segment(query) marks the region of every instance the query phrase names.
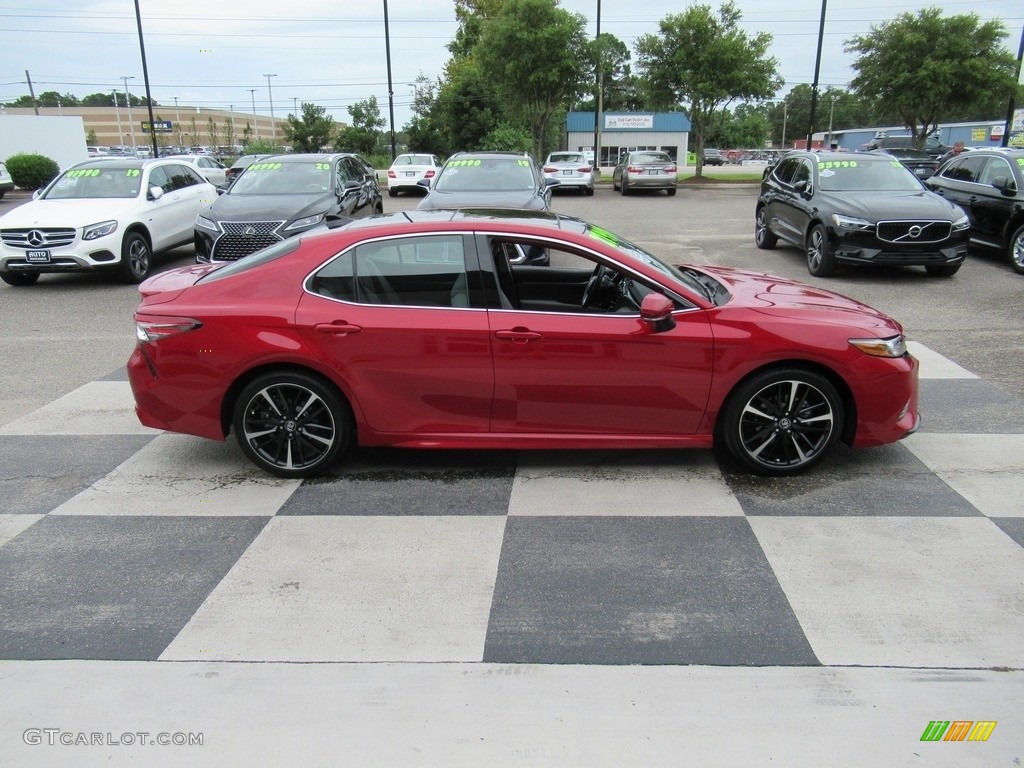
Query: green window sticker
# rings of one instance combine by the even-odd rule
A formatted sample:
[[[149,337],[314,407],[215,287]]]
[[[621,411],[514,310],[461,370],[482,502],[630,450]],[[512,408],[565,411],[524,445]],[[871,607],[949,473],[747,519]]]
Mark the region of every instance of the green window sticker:
[[[276,170],[282,168],[282,163],[278,162],[265,162],[263,163],[255,163],[249,166],[248,170],[254,170],[258,171],[269,170]]]
[[[1016,162],[1018,166],[1023,167],[1024,167],[1024,158],[1016,158]]]
[[[72,178],[95,177],[101,175],[101,170],[96,168],[88,168],[86,169],[74,169],[67,172],[66,178]]]
[[[330,163],[317,162],[315,165],[315,170],[322,171],[329,171],[331,167]]]
[[[139,177],[141,174],[141,170],[137,169],[128,169],[125,174],[125,176],[130,178]]]
[[[530,164],[528,160],[522,160],[522,159],[518,161],[518,165],[522,167],[529,167]]]
[[[847,161],[825,161],[816,163],[819,170],[828,170],[842,168],[854,168],[858,167],[857,161]]]

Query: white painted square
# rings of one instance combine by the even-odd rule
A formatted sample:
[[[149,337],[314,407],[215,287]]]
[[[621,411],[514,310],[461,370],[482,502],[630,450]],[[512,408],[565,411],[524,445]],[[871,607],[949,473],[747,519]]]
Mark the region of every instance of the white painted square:
[[[282,516],[272,520],[160,657],[167,660],[351,661],[481,662],[505,523],[505,517],[461,517]]]
[[[52,514],[101,515],[133,515],[274,516],[302,481],[276,478],[264,472],[248,461],[233,441],[222,443],[196,437],[162,433],[103,478],[54,510]]]
[[[561,515],[623,516],[731,516],[744,514],[741,506],[726,484],[710,451],[666,451],[657,463],[624,455],[589,452],[523,452],[514,478],[508,514],[530,516]]]
[[[985,515],[996,517],[1024,517],[1024,434],[972,434],[926,433],[921,432],[903,441],[907,448],[938,476]]]
[[[160,431],[144,427],[139,421],[134,411],[135,403],[129,382],[111,381],[95,381],[84,385],[36,410],[0,428],[0,435],[89,435],[112,434],[158,434]]]
[[[25,514],[0,514],[0,546],[2,546],[43,517],[43,515]]]
[[[817,657],[825,665],[936,667],[1020,667],[1024,663],[1024,603],[1020,586],[1024,581],[1024,550],[986,518],[760,518],[748,519]]]
[[[907,345],[909,352],[920,361],[919,378],[924,379],[977,379],[977,376],[945,357],[918,342],[908,340]]]

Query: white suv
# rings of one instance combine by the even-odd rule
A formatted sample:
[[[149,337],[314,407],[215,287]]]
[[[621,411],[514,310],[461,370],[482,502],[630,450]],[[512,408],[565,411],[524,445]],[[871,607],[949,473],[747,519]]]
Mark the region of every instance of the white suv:
[[[95,158],[71,167],[34,196],[34,200],[11,210],[0,218],[0,279],[11,286],[33,285],[43,273],[90,271],[116,271],[126,282],[139,283],[149,275],[153,254],[191,242],[197,215],[216,200],[217,190],[187,164],[168,159],[142,160],[134,158]]]

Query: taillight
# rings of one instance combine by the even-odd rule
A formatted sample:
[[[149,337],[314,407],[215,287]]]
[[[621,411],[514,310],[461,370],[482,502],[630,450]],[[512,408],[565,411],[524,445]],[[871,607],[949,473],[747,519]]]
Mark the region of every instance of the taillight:
[[[559,170],[555,167],[544,166],[543,171],[545,173],[554,173],[558,171]]]
[[[585,166],[578,169],[578,172],[583,173],[591,173],[593,169],[589,166]]]
[[[203,326],[201,322],[192,318],[163,316],[150,316],[138,314],[135,318],[136,322],[136,335],[138,340],[143,343],[153,343],[169,337],[197,329]]]
[[[641,173],[643,168],[631,166],[627,166],[627,172],[630,173]]]
[[[667,173],[676,173],[677,171],[677,167],[675,166],[670,166],[664,169]]]
[[[397,178],[397,174],[392,170],[389,169],[387,173],[388,177],[391,178]]]
[[[431,178],[435,175],[435,171],[432,169],[428,169],[424,174],[424,178]]]

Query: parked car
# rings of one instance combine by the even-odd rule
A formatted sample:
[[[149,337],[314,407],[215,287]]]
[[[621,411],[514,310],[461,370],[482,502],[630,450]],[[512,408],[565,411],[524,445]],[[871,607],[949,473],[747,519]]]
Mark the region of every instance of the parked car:
[[[220,187],[226,184],[227,180],[227,170],[223,164],[210,155],[180,155],[175,158],[180,161],[187,162],[195,168],[199,174],[216,187]]]
[[[896,441],[918,428],[917,361],[908,354],[900,324],[856,300],[782,278],[728,268],[675,266],[599,227],[552,212],[480,210],[410,212],[360,220],[333,231],[290,239],[233,264],[186,267],[162,273],[140,286],[142,298],[135,317],[138,343],[127,365],[137,415],[149,427],[224,441],[232,431],[245,454],[262,469],[280,477],[316,476],[354,445],[477,449],[724,448],[749,471],[787,476],[812,467],[840,440],[860,448]],[[508,244],[539,245],[552,253],[552,267],[509,264]]]
[[[914,138],[910,136],[895,136],[871,139],[864,147],[865,151],[886,150],[897,148],[915,148]],[[939,158],[953,148],[944,144],[932,135],[926,139],[922,148],[930,157]]]
[[[558,182],[558,188],[576,189],[587,195],[593,195],[596,181],[599,177],[599,172],[582,152],[554,152],[549,154],[543,166],[542,170],[545,176]]]
[[[262,154],[252,154],[248,155],[243,155],[237,158],[225,171],[225,181],[229,184],[238,176],[250,165],[258,160],[268,157],[270,155]]]
[[[677,187],[677,165],[667,153],[658,151],[635,151],[627,153],[613,171],[612,185],[614,190],[619,190],[624,197],[635,189],[664,189],[669,196],[675,196]]]
[[[703,154],[704,164],[712,166],[721,166],[725,164],[726,159],[723,155],[720,149],[714,148],[705,148]]]
[[[755,213],[755,243],[760,249],[773,249],[780,239],[805,250],[809,273],[818,277],[832,276],[841,264],[856,265],[870,264],[924,266],[929,275],[947,277],[957,273],[967,254],[969,222],[964,210],[928,190],[903,164],[887,156],[873,153],[818,153],[799,151],[790,153],[763,178]]]
[[[35,199],[0,216],[0,279],[11,285],[26,286],[35,283],[41,274],[86,271],[113,271],[129,282],[140,282],[149,275],[154,254],[190,242],[197,215],[215,200],[217,191],[190,166],[170,159],[144,160],[112,157],[95,159],[72,166],[37,194]]]
[[[976,149],[953,158],[925,183],[927,187],[965,209],[970,220],[970,241],[980,246],[997,249],[1006,254],[1011,265],[1018,273],[1024,274],[1024,149]]]
[[[6,166],[3,162],[0,162],[0,199],[2,199],[6,193],[14,190],[15,186]]]
[[[416,153],[398,155],[395,159],[387,172],[389,196],[396,196],[403,191],[412,191],[422,194],[426,191],[418,182],[422,179],[431,179],[441,170],[442,164],[434,154]]]
[[[508,152],[460,152],[448,158],[441,171],[432,181],[425,179],[418,183],[429,192],[417,207],[421,210],[430,210],[467,207],[513,208],[523,210],[546,210],[550,208],[551,188],[557,184],[543,175],[529,154]]]
[[[384,211],[376,180],[353,155],[343,154],[294,154],[269,156],[251,164],[211,206],[195,219],[195,245],[197,262],[234,261],[279,241],[323,225],[333,219],[369,216]]]
[[[920,179],[927,179],[936,171],[940,164],[938,160],[924,151],[912,148],[890,148],[883,150],[875,150],[876,153],[887,155],[895,158],[915,174]]]

